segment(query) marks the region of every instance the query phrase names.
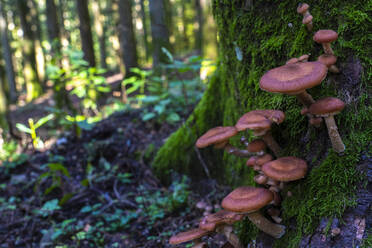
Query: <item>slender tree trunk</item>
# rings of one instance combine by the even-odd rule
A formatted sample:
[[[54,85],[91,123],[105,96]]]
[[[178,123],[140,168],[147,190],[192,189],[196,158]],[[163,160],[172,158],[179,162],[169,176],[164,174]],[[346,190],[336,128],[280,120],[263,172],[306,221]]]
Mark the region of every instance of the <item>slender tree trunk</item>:
[[[12,53],[11,48],[9,42],[7,28],[8,24],[6,14],[4,10],[3,0],[0,0],[0,32],[1,40],[3,55],[5,62],[5,66],[7,79],[9,90],[9,96],[10,102],[15,102],[17,99],[16,84],[15,79],[15,75],[13,63]]]
[[[39,7],[38,5],[39,3],[34,0],[30,0],[30,3],[32,7],[30,8],[30,12],[32,17],[33,27],[35,38],[35,44],[36,56],[38,71],[38,76],[41,83],[45,83],[46,59],[46,51],[44,47],[42,46],[42,42],[44,39],[44,35],[42,31],[40,19]]]
[[[28,4],[28,0],[17,0],[17,4],[19,12],[19,16],[24,38],[23,42],[24,60],[24,73],[26,82],[27,94],[27,101],[30,101],[40,95],[42,91],[42,88],[39,82],[37,67],[36,53],[35,48],[35,41],[34,34],[31,28],[32,24],[31,22],[32,18]]]
[[[96,63],[95,62],[95,57],[94,52],[92,35],[90,21],[90,17],[88,7],[88,1],[86,0],[76,0],[77,12],[78,12],[79,20],[80,38],[81,36],[82,49],[84,53],[84,59],[88,62],[90,67],[95,67]]]
[[[5,73],[4,69],[2,65],[0,65],[0,139],[5,137],[8,132],[9,126],[8,128],[8,123],[6,117],[6,115],[8,107],[7,99],[5,91]]]
[[[121,46],[122,58],[125,65],[125,70],[126,77],[131,74],[130,69],[138,66],[136,43],[133,26],[132,17],[131,0],[119,0],[119,11],[120,21],[118,29],[119,29],[119,37]]]
[[[55,0],[46,0],[46,16],[47,20],[46,21],[49,40],[52,47],[52,51],[53,55],[59,57],[54,60],[57,63],[55,64],[60,65],[59,56],[60,56],[61,52],[60,31],[58,20],[57,10],[55,2]]]
[[[97,34],[98,38],[100,55],[100,66],[105,69],[107,69],[106,56],[107,58],[106,47],[106,31],[103,26],[104,21],[105,23],[105,18],[102,14],[102,9],[100,5],[100,0],[96,0],[92,2],[92,8],[94,16],[94,22],[95,30]]]
[[[141,17],[143,25],[143,35],[145,51],[146,60],[148,60],[150,55],[149,54],[150,52],[148,38],[147,20],[146,14],[144,2],[144,0],[140,0],[141,12]]]
[[[196,17],[196,24],[197,22],[195,33],[195,47],[198,51],[199,54],[202,55],[203,51],[202,52],[203,44],[203,9],[201,4],[201,0],[193,0],[195,1]]]
[[[167,59],[166,55],[162,52],[161,48],[164,47],[169,50],[170,48],[169,37],[169,33],[167,27],[165,6],[163,0],[150,0],[149,3],[150,8],[151,24],[152,39],[153,47],[153,67],[157,67],[161,63],[166,63]]]
[[[187,34],[187,30],[188,20],[186,16],[186,7],[187,9],[186,3],[189,1],[181,1],[180,6],[181,4],[181,14],[183,29],[183,45],[183,49],[188,49],[189,47],[189,40]]]
[[[67,32],[65,25],[64,26],[65,22],[64,14],[66,6],[65,0],[59,0],[58,8],[57,8],[59,15],[58,14],[60,27],[61,32],[61,36],[62,40],[66,40],[69,45],[71,42],[71,38],[69,34],[69,32]]]

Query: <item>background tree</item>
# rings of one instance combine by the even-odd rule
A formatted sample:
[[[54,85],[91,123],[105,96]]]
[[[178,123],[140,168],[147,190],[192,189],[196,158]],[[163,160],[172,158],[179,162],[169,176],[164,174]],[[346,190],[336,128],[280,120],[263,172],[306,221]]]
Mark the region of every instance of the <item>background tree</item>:
[[[136,42],[134,34],[132,15],[132,5],[130,0],[119,0],[119,15],[120,21],[118,26],[121,49],[122,55],[122,59],[125,65],[125,75],[127,76],[131,74],[130,69],[138,66],[138,60],[137,55]]]
[[[201,0],[194,0],[194,4],[196,13],[195,17],[196,21],[195,29],[194,34],[195,32],[195,47],[200,55],[202,55],[203,37],[203,9],[201,4]]]
[[[3,0],[1,0],[0,3],[0,32],[3,55],[5,62],[6,76],[8,84],[9,94],[9,100],[14,103],[17,99],[16,84],[15,79],[15,75],[13,63],[12,52],[9,42],[8,35],[8,28],[7,30],[8,25],[7,18],[6,14],[4,10],[4,4]]]
[[[102,5],[100,0],[96,0],[92,2],[92,8],[94,16],[94,23],[95,31],[98,37],[100,60],[100,65],[102,68],[107,69],[106,56],[107,58],[106,47],[106,31],[104,28],[105,17],[102,13]]]
[[[365,172],[357,171],[361,166],[362,155],[367,149],[371,131],[369,127],[371,112],[368,85],[372,77],[371,47],[367,45],[368,39],[365,34],[371,32],[370,7],[365,8],[365,1],[315,1],[310,3],[315,32],[320,29],[332,29],[338,31],[339,39],[332,45],[343,73],[335,74],[329,73],[322,85],[311,89],[311,94],[316,99],[327,96],[338,97],[346,103],[346,107],[337,117],[338,126],[343,140],[347,148],[344,156],[338,156],[332,149],[325,126],[319,129],[309,126],[307,118],[299,114],[301,107],[294,97],[262,91],[258,84],[261,77],[269,69],[283,65],[290,58],[310,53],[310,60],[316,60],[323,52],[322,47],[313,41],[313,36],[302,23],[302,16],[296,13],[297,3],[292,1],[284,1],[267,3],[260,1],[227,1],[213,0],[213,10],[219,33],[219,60],[218,69],[202,99],[185,124],[167,140],[166,144],[159,150],[153,165],[156,172],[165,182],[169,182],[172,172],[185,173],[196,179],[206,178],[200,157],[209,169],[212,177],[231,185],[254,184],[253,179],[254,172],[245,167],[245,161],[229,155],[224,156],[222,151],[210,148],[201,150],[199,158],[194,148],[195,141],[210,128],[217,126],[233,126],[242,114],[255,109],[280,109],[286,113],[286,120],[279,126],[273,127],[273,135],[284,149],[283,156],[297,156],[305,158],[310,168],[306,178],[289,186],[292,197],[285,197],[282,206],[284,223],[289,229],[286,236],[276,242],[275,247],[317,247],[336,246],[328,243],[321,245],[315,243],[322,238],[305,239],[313,236],[321,218],[341,218],[344,211],[355,203],[351,198],[356,195],[354,190],[359,187],[360,175]],[[246,242],[251,239],[257,239],[257,246],[270,247],[274,245],[263,241],[265,236],[256,236],[255,232],[246,231],[242,236]],[[239,139],[233,139],[232,144],[239,145]]]
[[[169,33],[167,27],[165,7],[164,0],[150,0],[149,2],[151,21],[152,44],[153,46],[153,67],[157,67],[161,62],[167,62],[167,58],[165,54],[161,50],[162,46],[169,50],[170,48],[169,37]]]
[[[27,93],[27,100],[30,101],[40,95],[42,91],[42,88],[40,84],[38,74],[37,67],[35,39],[34,34],[32,30],[32,17],[30,11],[29,5],[32,4],[27,0],[17,0],[17,4],[18,8],[20,21],[23,32],[23,49],[24,57],[23,55],[24,67],[24,75],[26,83]]]
[[[88,1],[86,0],[76,0],[77,14],[78,12],[79,20],[79,25],[81,41],[82,49],[84,53],[84,59],[88,62],[90,67],[95,67],[95,58],[93,45],[93,41],[91,29],[90,18],[88,6]]]
[[[46,7],[45,11],[46,15],[47,33],[48,33],[49,41],[52,47],[52,49],[54,56],[60,56],[61,52],[60,31],[58,20],[57,8],[56,7],[55,0],[46,0]],[[60,64],[58,58],[54,58],[58,61],[55,63]]]
[[[149,58],[150,54],[150,50],[148,38],[148,34],[147,19],[145,7],[144,0],[140,0],[140,4],[141,8],[140,13],[142,21],[143,29],[143,37],[145,50],[145,54],[146,62]]]

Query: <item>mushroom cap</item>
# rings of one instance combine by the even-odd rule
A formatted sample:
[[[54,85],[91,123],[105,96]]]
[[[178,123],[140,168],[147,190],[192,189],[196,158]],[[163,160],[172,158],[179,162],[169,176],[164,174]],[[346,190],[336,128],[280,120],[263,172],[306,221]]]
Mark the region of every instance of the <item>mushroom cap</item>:
[[[223,200],[221,205],[224,209],[240,213],[248,213],[257,211],[268,204],[272,201],[274,197],[272,192],[264,188],[257,188],[249,186],[243,186],[245,187],[240,187],[236,189],[227,195]]]
[[[234,223],[243,219],[244,217],[243,215],[233,212],[225,210],[221,210],[216,213],[208,215],[203,218],[199,224],[199,228],[205,230],[210,231],[214,231],[217,226],[226,224],[230,225]]]
[[[316,32],[313,37],[313,40],[318,43],[329,43],[334,41],[337,40],[338,36],[338,35],[335,31],[331,30],[320,30]]]
[[[199,148],[203,148],[213,144],[217,144],[222,143],[226,141],[237,134],[237,132],[236,128],[231,126],[225,126],[227,127],[218,126],[220,127],[216,127],[209,130],[197,140],[196,145]]]
[[[209,231],[198,228],[187,231],[179,233],[176,235],[171,237],[169,241],[170,244],[174,245],[190,241],[197,239],[209,234],[211,232]]]
[[[303,14],[304,13],[309,9],[309,5],[305,3],[300,3],[298,6],[297,11],[299,14]]]
[[[337,98],[333,97],[327,97],[322,99],[318,100],[309,107],[309,111],[310,113],[318,116],[336,114],[343,110],[345,106],[345,103],[341,100]]]
[[[299,62],[299,59],[297,58],[293,58],[289,59],[286,63],[287,64],[291,64]]]
[[[307,15],[307,16],[303,18],[302,23],[305,24],[311,23],[313,19],[313,16],[311,15]]]
[[[307,171],[307,164],[304,160],[294,157],[288,156],[290,157],[282,157],[276,160],[274,160],[264,164],[262,167],[262,172],[267,176],[275,180],[285,182],[297,180],[304,177]]]
[[[261,139],[256,139],[254,140],[248,144],[247,149],[249,152],[254,153],[262,151],[266,148],[266,146],[265,142]]]
[[[318,61],[324,64],[328,67],[329,67],[334,64],[336,63],[337,59],[338,58],[334,55],[330,54],[323,54],[319,56],[317,60]]]
[[[255,162],[255,164],[261,166],[266,163],[273,160],[273,156],[267,153],[267,154],[264,155],[257,158]]]
[[[304,62],[308,61],[309,57],[311,57],[307,54],[303,54],[305,55],[302,55],[299,57],[298,58],[299,61]]]
[[[309,124],[313,126],[320,126],[320,125],[322,122],[323,121],[322,118],[318,117],[314,117],[309,119]]]
[[[300,93],[321,83],[325,77],[327,73],[327,67],[323,64],[319,62],[299,62],[297,63],[287,64],[270,70],[264,74],[260,81],[260,87],[261,89],[269,92],[291,94],[296,94]]]
[[[258,156],[253,156],[249,158],[246,163],[247,166],[252,167],[255,165],[258,158]]]
[[[247,129],[256,130],[261,130],[270,129],[272,122],[279,124],[283,122],[285,118],[285,114],[282,111],[278,110],[253,110],[243,115],[238,121],[235,126],[238,131],[242,131]]]

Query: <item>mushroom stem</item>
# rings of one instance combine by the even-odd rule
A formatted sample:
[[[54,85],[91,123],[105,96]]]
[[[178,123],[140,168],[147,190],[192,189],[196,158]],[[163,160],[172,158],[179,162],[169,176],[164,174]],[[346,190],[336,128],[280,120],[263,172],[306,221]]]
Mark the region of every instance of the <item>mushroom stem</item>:
[[[270,132],[267,132],[261,137],[268,147],[272,150],[276,157],[279,157],[281,152],[281,149],[277,142],[275,141]]]
[[[190,248],[207,248],[207,247],[206,243],[201,241],[201,239],[198,239],[194,241],[194,245]]]
[[[311,107],[309,106],[315,102],[311,95],[305,90],[304,91],[298,94],[296,94],[297,99],[306,107]]]
[[[271,222],[267,219],[261,214],[257,211],[252,213],[247,214],[247,216],[251,222],[255,224],[257,227],[259,229],[266,233],[275,238],[281,238],[285,233],[285,226],[283,225],[275,224]]]
[[[224,148],[227,153],[232,154],[239,157],[249,157],[253,155],[255,154],[248,152],[250,151],[243,149],[245,150],[238,149],[238,148],[231,145],[232,144],[227,144]]]
[[[329,43],[322,43],[323,49],[325,53],[325,54],[329,54],[334,55],[334,53],[331,47],[331,44]]]
[[[345,149],[345,146],[339,134],[337,126],[334,119],[333,115],[331,115],[327,117],[324,117],[327,127],[329,136],[332,144],[333,149],[338,153],[343,153]]]
[[[338,73],[341,71],[336,67],[338,66],[332,65],[327,69],[331,72],[334,73]]]
[[[218,233],[219,232],[225,235],[225,236],[230,244],[235,248],[244,248],[239,239],[233,232],[233,227],[229,225],[224,225],[217,229]]]

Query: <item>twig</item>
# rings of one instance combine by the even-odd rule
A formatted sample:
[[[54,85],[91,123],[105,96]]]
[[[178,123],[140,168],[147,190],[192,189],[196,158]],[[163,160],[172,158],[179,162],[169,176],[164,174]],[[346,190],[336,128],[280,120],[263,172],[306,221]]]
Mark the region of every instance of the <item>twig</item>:
[[[200,153],[199,149],[194,146],[194,149],[200,162],[202,165],[205,173],[209,179],[211,178],[209,170]]]
[[[117,185],[118,181],[117,178],[114,183],[113,189],[116,197],[119,201],[121,203],[123,203],[129,206],[137,209],[139,207],[136,204],[126,199],[121,196],[117,189]]]

